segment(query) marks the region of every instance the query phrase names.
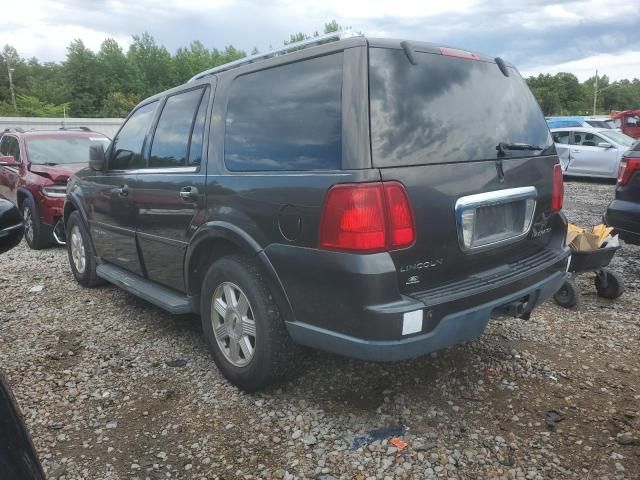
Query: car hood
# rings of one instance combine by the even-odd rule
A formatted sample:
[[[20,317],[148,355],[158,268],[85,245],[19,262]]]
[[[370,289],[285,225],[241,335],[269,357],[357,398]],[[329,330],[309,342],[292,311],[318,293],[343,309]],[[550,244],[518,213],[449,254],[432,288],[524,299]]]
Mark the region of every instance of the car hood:
[[[67,181],[69,177],[70,177],[78,171],[87,166],[87,163],[72,163],[70,164],[61,164],[53,166],[35,164],[31,164],[30,169],[31,172],[45,177],[50,179],[56,183],[62,183]]]

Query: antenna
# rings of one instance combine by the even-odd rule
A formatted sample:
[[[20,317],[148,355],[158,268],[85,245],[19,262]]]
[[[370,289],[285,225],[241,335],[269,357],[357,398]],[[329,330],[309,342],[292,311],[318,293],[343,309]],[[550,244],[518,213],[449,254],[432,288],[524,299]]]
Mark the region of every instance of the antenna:
[[[264,53],[260,53],[239,59],[204,71],[191,78],[187,83],[200,79],[206,76],[225,71],[258,61],[286,54],[296,50],[302,49],[344,39],[359,36],[363,36],[348,30],[344,31],[333,32],[304,40],[299,42],[291,43],[281,48]]]

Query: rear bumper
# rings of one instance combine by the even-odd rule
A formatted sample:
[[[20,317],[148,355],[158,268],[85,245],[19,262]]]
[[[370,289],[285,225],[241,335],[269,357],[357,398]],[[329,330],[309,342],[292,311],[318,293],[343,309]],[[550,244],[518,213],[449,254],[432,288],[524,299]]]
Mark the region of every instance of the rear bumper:
[[[287,322],[287,328],[293,340],[301,344],[359,359],[373,361],[396,361],[414,358],[443,348],[468,341],[482,334],[494,311],[527,297],[527,311],[530,311],[552,295],[560,288],[566,276],[564,271],[556,271],[555,273],[527,288],[468,309],[447,315],[441,319],[434,329],[427,333],[399,340],[383,341],[367,340],[343,334],[301,322]]]
[[[428,290],[404,294],[399,291],[397,270],[389,254],[357,255],[282,245],[270,245],[264,251],[278,276],[291,307],[291,315],[285,324],[294,341],[307,346],[368,360],[397,360],[410,358],[479,336],[494,312],[501,307],[518,305],[518,315],[527,313],[556,292],[564,280],[570,249],[557,245],[565,240],[559,239],[555,248],[548,248],[526,258],[466,277],[456,282],[441,285]]]
[[[640,244],[640,202],[635,202],[617,199],[614,199],[609,205],[603,219],[607,225],[614,227],[621,238],[629,243],[636,244]]]

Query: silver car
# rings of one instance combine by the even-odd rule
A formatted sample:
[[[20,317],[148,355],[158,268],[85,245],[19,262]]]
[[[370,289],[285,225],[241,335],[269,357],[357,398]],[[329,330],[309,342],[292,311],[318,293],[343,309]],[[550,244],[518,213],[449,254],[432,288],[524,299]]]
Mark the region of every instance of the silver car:
[[[576,176],[610,178],[617,178],[620,160],[624,152],[628,150],[636,140],[616,130],[585,127],[567,127],[551,129],[557,152],[565,175]]]

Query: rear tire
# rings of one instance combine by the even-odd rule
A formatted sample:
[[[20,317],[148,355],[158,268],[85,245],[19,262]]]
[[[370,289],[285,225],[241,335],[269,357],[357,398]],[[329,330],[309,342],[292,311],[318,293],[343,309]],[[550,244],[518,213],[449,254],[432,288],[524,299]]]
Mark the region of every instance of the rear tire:
[[[44,248],[51,244],[51,239],[47,238],[43,229],[38,210],[33,200],[28,196],[22,203],[21,208],[25,227],[24,236],[26,242],[29,247],[34,250],[39,250]]]
[[[293,364],[298,348],[289,337],[277,305],[264,280],[258,266],[249,258],[237,254],[217,260],[209,269],[203,282],[201,300],[201,317],[203,334],[215,362],[221,372],[231,383],[248,392],[256,391],[279,379],[285,377]]]
[[[596,274],[595,285],[598,295],[604,298],[611,299],[615,299],[621,296],[624,291],[624,283],[622,277],[615,272],[605,269]]]
[[[84,287],[94,287],[104,282],[96,274],[97,264],[90,240],[88,232],[78,212],[74,211],[70,215],[67,220],[65,225],[66,229],[66,245],[70,267],[77,282]]]
[[[558,291],[555,293],[553,298],[558,305],[565,308],[573,308],[579,306],[580,298],[580,294],[578,289],[573,279],[567,278]]]

